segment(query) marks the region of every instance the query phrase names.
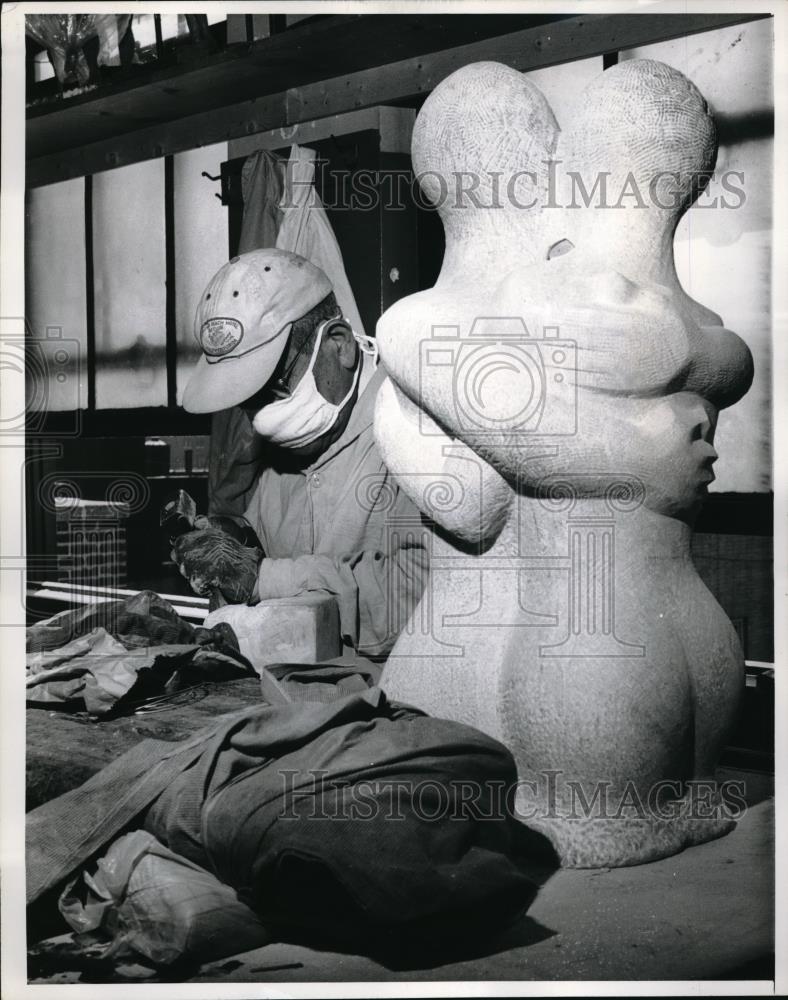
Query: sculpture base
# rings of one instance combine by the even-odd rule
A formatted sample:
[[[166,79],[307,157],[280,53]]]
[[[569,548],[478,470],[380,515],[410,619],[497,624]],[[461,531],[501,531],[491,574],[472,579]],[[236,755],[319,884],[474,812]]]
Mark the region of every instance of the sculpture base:
[[[643,864],[672,856],[686,849],[722,837],[737,827],[735,820],[724,817],[709,818],[680,817],[669,820],[632,818],[604,818],[551,820],[547,819],[531,821],[527,826],[547,836],[556,851],[562,868],[617,868]]]

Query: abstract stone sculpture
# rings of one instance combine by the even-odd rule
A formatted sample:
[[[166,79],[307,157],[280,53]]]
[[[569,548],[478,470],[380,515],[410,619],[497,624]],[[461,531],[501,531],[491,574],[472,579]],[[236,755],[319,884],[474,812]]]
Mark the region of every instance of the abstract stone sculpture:
[[[717,788],[695,783],[713,780],[717,758],[734,721],[743,687],[743,656],[733,627],[697,574],[690,557],[691,527],[712,477],[717,412],[745,394],[752,376],[751,356],[742,341],[680,287],[673,264],[672,243],[675,226],[706,184],[717,153],[713,122],[701,94],[682,74],[662,64],[635,60],[611,68],[589,87],[561,140],[551,182],[547,163],[555,154],[556,122],[542,94],[513,70],[489,62],[467,66],[437,86],[419,114],[413,136],[413,167],[437,204],[447,237],[444,265],[434,289],[400,300],[378,323],[378,343],[390,378],[377,397],[376,436],[387,464],[424,515],[423,525],[391,525],[392,532],[426,531],[432,551],[430,586],[386,664],[381,683],[390,697],[477,727],[503,741],[514,753],[519,770],[518,814],[550,838],[565,866],[615,866],[653,860],[724,833],[733,823]],[[607,171],[611,206],[569,208],[568,193],[581,173],[587,190]],[[456,173],[479,175],[476,201],[457,198]],[[518,172],[528,173],[529,200],[509,182]],[[644,204],[619,194],[637,184]],[[502,207],[487,197],[498,182]]]

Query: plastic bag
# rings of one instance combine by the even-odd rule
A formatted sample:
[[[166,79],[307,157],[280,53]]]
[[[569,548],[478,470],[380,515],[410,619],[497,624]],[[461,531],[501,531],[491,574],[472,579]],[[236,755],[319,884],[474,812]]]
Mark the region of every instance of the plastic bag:
[[[82,49],[87,41],[98,35],[100,45],[97,61],[98,65],[120,65],[119,46],[131,20],[131,15],[68,14],[49,14],[45,15],[25,15],[26,34],[47,48],[58,80],[62,85],[69,83],[78,86],[86,86],[90,77],[90,70]]]
[[[258,947],[270,941],[270,936],[255,914],[239,900],[232,888],[218,881],[214,875],[164,847],[155,837],[144,831],[136,831],[121,837],[113,843],[92,874],[86,870],[66,887],[59,901],[60,912],[71,927],[82,935],[99,932],[108,939],[103,958],[120,962],[129,960],[159,967],[190,960],[201,964]]]

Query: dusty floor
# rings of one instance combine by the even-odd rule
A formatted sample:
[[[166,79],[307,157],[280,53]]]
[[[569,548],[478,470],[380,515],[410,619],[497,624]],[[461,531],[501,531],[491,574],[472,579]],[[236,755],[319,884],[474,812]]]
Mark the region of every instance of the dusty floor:
[[[771,978],[770,957],[773,952],[774,806],[770,799],[750,808],[731,835],[658,862],[626,869],[558,871],[547,878],[529,912],[481,955],[413,968],[384,966],[365,956],[317,950],[293,944],[273,944],[202,967],[188,982],[251,983],[447,980],[547,980],[760,979]],[[85,981],[78,973],[64,973],[30,982],[64,983]]]

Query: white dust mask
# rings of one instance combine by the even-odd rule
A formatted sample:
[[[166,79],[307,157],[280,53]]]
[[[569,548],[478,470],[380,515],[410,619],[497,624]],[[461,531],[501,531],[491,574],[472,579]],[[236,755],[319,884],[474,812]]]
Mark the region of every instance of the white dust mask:
[[[308,368],[294,389],[288,397],[268,404],[258,411],[253,420],[253,426],[257,433],[272,443],[284,448],[297,449],[310,444],[328,432],[336,423],[340,414],[355,392],[363,362],[359,359],[349,391],[339,403],[334,404],[325,399],[319,391],[314,378],[313,369],[325,328],[331,324],[325,323],[319,332]],[[370,339],[352,332],[363,353],[372,355],[377,363],[377,344]]]

